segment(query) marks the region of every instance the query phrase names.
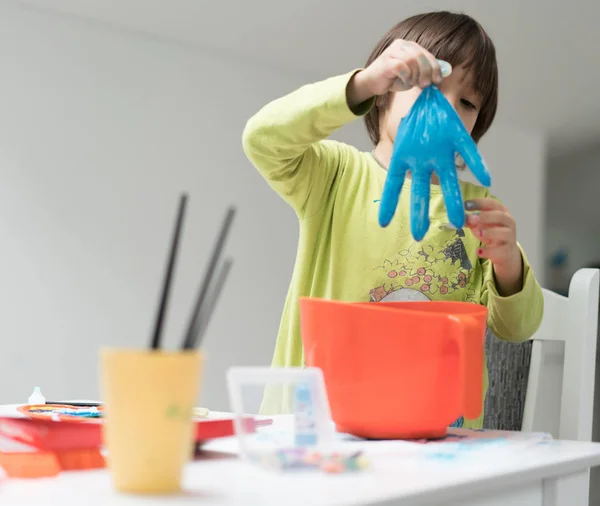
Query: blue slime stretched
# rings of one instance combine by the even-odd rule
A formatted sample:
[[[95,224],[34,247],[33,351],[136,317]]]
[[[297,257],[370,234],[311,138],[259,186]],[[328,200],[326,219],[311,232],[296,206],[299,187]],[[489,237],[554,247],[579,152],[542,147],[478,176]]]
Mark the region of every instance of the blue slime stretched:
[[[417,241],[421,241],[429,228],[429,208],[431,175],[435,172],[440,183],[449,220],[451,224],[458,228],[465,227],[465,211],[454,157],[459,154],[481,184],[487,188],[491,185],[491,177],[485,166],[475,143],[465,128],[459,116],[437,87],[433,85],[424,89],[405,118],[400,123],[398,128],[388,172],[380,204],[379,215],[379,222],[382,227],[389,225],[395,213],[407,171],[411,172],[412,184],[410,214],[412,236]]]

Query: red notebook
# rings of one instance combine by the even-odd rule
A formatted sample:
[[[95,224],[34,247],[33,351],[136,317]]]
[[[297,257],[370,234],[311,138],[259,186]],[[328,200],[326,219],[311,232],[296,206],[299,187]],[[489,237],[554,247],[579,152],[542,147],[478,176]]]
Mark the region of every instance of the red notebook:
[[[97,448],[102,446],[102,422],[81,423],[63,420],[56,422],[49,419],[38,418],[34,419],[10,417],[0,417],[0,436],[18,441],[44,451],[56,451],[91,448]],[[195,439],[198,444],[211,439],[233,436],[235,432],[233,419],[229,418],[222,419],[203,419],[195,420]],[[254,432],[258,426],[273,424],[271,419],[259,420],[249,417],[244,419],[244,429],[246,433]]]
[[[102,442],[102,420],[95,420],[89,423],[81,423],[81,419],[74,421],[65,420],[57,421],[41,418],[0,417],[0,466],[10,478],[33,478],[54,476],[62,471],[73,470],[96,469],[106,467],[105,459],[101,452]],[[196,451],[208,440],[235,435],[233,419],[202,419],[194,421],[195,427]],[[247,417],[244,421],[244,431],[253,433],[258,426],[271,424],[272,420],[257,420]]]

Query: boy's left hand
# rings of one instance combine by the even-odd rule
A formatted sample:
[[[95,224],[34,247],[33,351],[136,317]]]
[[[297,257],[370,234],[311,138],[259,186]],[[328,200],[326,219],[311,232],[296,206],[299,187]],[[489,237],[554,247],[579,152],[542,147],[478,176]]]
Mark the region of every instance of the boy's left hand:
[[[498,291],[501,296],[509,296],[519,292],[522,288],[523,262],[520,250],[517,244],[516,222],[507,209],[499,202],[492,198],[471,199],[465,203],[465,209],[468,211],[466,225],[484,245],[477,251],[479,258],[487,258],[492,262]]]

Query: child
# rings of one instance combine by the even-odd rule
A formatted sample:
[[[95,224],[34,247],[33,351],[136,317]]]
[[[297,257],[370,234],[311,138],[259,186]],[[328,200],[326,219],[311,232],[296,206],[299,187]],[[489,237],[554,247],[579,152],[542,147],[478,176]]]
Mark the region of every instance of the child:
[[[443,300],[472,302],[484,305],[489,309],[488,326],[498,338],[518,343],[532,336],[540,324],[543,312],[542,291],[516,238],[516,224],[507,209],[484,188],[461,181],[466,210],[470,211],[465,229],[455,230],[448,223],[441,189],[434,175],[431,185],[430,228],[423,241],[416,243],[410,233],[410,177],[405,181],[395,217],[386,229],[378,225],[378,207],[399,122],[409,111],[423,87],[435,83],[453,107],[476,142],[485,134],[493,120],[497,107],[498,75],[494,45],[482,27],[468,15],[438,12],[411,17],[392,28],[380,41],[364,68],[305,87],[267,105],[247,123],[243,136],[244,152],[276,192],[293,207],[301,223],[298,254],[285,306],[272,364],[281,367],[304,366],[299,319],[299,297],[308,296],[347,301]],[[375,150],[368,154],[342,143],[325,140],[332,132],[363,115]],[[266,395],[262,405],[264,413],[278,413],[289,409],[282,395]],[[443,79],[438,59],[451,64],[453,73]],[[464,420],[464,427],[481,428],[483,416],[476,420]],[[487,368],[484,375],[484,396],[487,389]]]

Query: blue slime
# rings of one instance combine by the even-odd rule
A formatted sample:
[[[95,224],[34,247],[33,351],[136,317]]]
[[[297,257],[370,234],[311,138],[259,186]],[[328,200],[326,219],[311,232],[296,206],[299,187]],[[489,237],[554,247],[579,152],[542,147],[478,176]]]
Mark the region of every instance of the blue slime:
[[[491,177],[485,166],[475,143],[456,112],[437,87],[433,85],[423,90],[408,114],[400,123],[398,128],[388,172],[380,204],[379,215],[379,222],[382,227],[389,225],[395,213],[407,171],[411,173],[412,183],[410,215],[412,237],[417,241],[421,241],[429,228],[429,208],[431,175],[435,172],[440,183],[449,220],[451,224],[460,229],[465,225],[465,211],[455,161],[455,154],[459,154],[481,184],[487,188],[491,185]]]

